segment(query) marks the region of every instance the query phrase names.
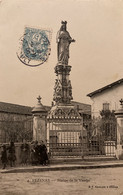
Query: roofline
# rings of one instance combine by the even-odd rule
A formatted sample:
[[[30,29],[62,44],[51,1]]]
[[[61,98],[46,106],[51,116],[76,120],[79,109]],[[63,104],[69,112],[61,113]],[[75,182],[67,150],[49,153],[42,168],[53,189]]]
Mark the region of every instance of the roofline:
[[[82,103],[77,101],[71,100],[71,103],[76,103],[84,105],[91,106],[90,104]]]
[[[24,112],[20,112],[16,110],[14,111],[13,109],[12,111],[8,109],[9,110],[1,110],[1,107],[0,109],[0,113],[7,113],[20,115],[31,116],[32,116],[32,111],[34,108],[35,107],[28,106],[17,104],[5,102],[1,102],[0,100],[0,104],[11,105],[12,106],[16,106],[16,108],[20,109],[18,108],[29,109],[27,111],[23,113]],[[48,108],[51,106],[43,106],[47,108],[45,109],[48,110]]]
[[[2,103],[12,105],[23,107],[32,108],[34,107],[22,105],[15,103],[17,104],[13,103],[12,103],[0,101],[0,103]]]
[[[11,111],[13,112],[9,111],[11,112],[7,111],[1,111],[0,109],[0,113],[4,113],[15,114],[19,115],[32,116],[32,113],[23,113],[15,112]]]
[[[123,82],[123,78],[110,84],[95,91],[88,94],[86,95],[89,97],[91,97],[99,93],[100,93],[105,90],[114,86]]]

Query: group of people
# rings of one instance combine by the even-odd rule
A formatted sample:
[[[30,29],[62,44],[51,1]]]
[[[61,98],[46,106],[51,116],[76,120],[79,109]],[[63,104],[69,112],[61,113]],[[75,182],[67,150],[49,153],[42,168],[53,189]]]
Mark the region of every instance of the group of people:
[[[8,162],[9,160],[11,168],[13,166],[15,166],[16,157],[15,152],[15,146],[13,141],[11,141],[9,146],[8,147],[5,145],[2,146],[3,150],[2,148],[1,156],[1,160],[3,165],[3,169],[5,169]],[[8,150],[8,154],[7,156],[7,152]]]
[[[47,165],[49,161],[48,158],[47,149],[43,141],[42,140],[39,144],[38,141],[32,141],[31,144],[28,143],[24,140],[20,147],[20,154],[21,164],[25,165],[29,162],[31,162],[32,165],[36,165],[40,164],[43,165]],[[15,149],[15,145],[13,141],[11,141],[9,146],[3,145],[2,144],[1,160],[3,165],[3,169],[5,169],[7,165],[8,161],[11,167],[14,166],[15,166],[16,156]]]
[[[30,149],[31,153],[30,154],[32,165],[34,164],[35,165],[39,164],[43,165],[47,165],[48,163],[48,158],[47,149],[43,141],[42,140],[39,144],[38,141],[36,141],[31,143],[31,149],[30,147],[31,151]]]

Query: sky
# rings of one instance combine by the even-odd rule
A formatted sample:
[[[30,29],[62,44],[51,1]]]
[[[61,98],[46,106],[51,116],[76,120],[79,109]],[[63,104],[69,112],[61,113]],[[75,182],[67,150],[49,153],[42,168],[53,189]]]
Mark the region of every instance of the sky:
[[[0,101],[3,102],[13,103],[28,106],[34,106],[37,102],[36,98],[40,95],[42,98],[42,103],[45,105],[51,105],[53,97],[53,93],[56,76],[54,72],[54,68],[57,63],[57,50],[56,35],[60,28],[62,19],[67,21],[67,28],[72,38],[76,40],[76,42],[70,44],[70,56],[69,63],[72,67],[70,76],[74,101],[91,104],[90,99],[87,94],[107,85],[122,78],[123,78],[123,0],[65,0],[67,1],[59,0],[10,0],[1,0],[0,3],[0,92]],[[48,61],[37,67],[30,67],[23,64],[18,58],[16,54],[18,50],[20,37],[24,35],[24,29],[26,26],[41,29],[49,29],[51,32],[51,52]]]

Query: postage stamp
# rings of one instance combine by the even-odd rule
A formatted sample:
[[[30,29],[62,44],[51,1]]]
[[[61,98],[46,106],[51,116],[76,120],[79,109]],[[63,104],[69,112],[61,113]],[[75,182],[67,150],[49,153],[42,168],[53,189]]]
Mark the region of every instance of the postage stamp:
[[[31,66],[33,67],[38,66],[42,64],[47,61],[51,51],[50,43],[51,37],[51,31],[49,30],[44,30],[35,28],[25,27],[25,31],[23,36],[20,38],[19,43],[19,49],[17,53],[17,57],[18,57],[20,61],[26,65]]]

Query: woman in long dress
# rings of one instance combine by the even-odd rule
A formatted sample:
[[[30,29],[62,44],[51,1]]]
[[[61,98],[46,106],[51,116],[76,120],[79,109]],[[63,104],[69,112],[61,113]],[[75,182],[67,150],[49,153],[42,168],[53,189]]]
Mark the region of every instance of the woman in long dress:
[[[15,152],[15,146],[13,141],[11,141],[9,147],[7,148],[8,152],[8,159],[10,162],[10,166],[12,166],[10,167],[15,166],[16,157]]]

